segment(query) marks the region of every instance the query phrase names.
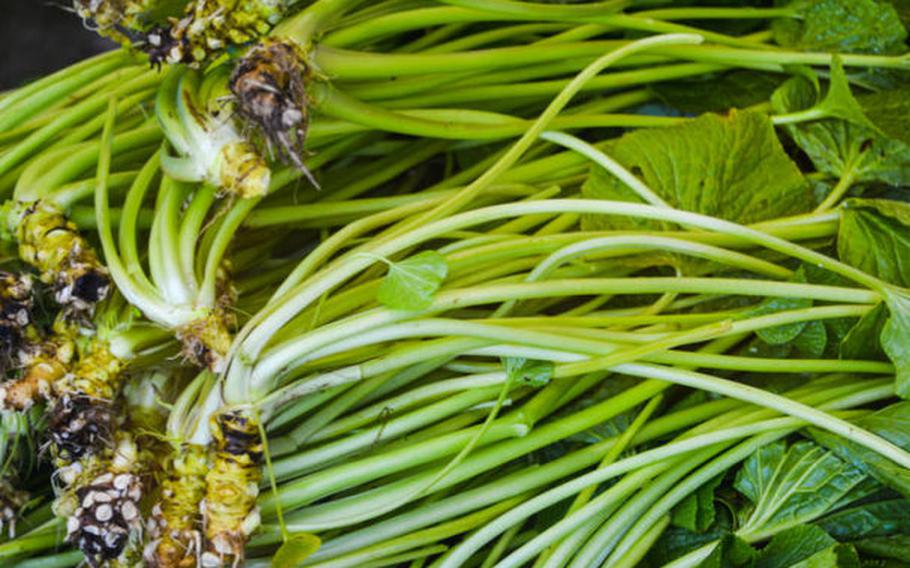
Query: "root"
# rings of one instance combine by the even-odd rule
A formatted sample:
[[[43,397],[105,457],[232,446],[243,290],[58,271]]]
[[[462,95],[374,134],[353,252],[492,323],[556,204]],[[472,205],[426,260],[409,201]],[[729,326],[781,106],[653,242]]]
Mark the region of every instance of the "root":
[[[128,557],[142,538],[142,519],[140,508],[143,492],[142,482],[139,474],[137,446],[129,433],[120,433],[115,446],[111,451],[83,460],[83,472],[70,489],[58,499],[55,507],[57,514],[67,517],[67,541],[78,547],[84,554],[88,564],[92,566],[108,565],[115,562],[130,565],[134,564]]]
[[[205,494],[205,479],[208,469],[207,449],[197,445],[184,445],[167,465],[167,476],[162,485],[160,502],[153,507],[149,527],[151,540],[146,548],[144,556],[147,565],[158,568],[193,568],[198,565],[202,551],[202,541],[200,504]]]
[[[303,163],[302,158],[309,121],[308,102],[305,86],[306,68],[296,47],[292,44],[274,41],[264,41],[252,48],[236,67],[230,79],[230,88],[235,100],[237,114],[263,136],[270,148],[277,148],[279,156],[282,160],[293,165],[318,188],[318,183]]]
[[[84,457],[98,453],[113,443],[112,433],[116,426],[116,415],[113,401],[120,387],[124,363],[112,354],[104,342],[94,341],[87,355],[75,367],[72,371],[55,384],[54,402],[48,426],[53,451],[59,468],[63,468]]]
[[[215,417],[213,427],[215,454],[211,469],[206,476],[206,492],[203,507],[207,545],[202,558],[203,566],[237,565],[243,561],[245,544],[251,534],[259,525],[259,513],[255,503],[258,496],[261,476],[262,443],[256,418],[250,413],[242,411],[230,411]]]
[[[106,298],[110,290],[110,279],[108,273],[89,244],[79,233],[75,225],[67,220],[59,208],[46,202],[38,201],[27,206],[18,222],[17,230],[20,258],[37,269],[43,282],[52,286],[55,300],[63,309],[67,317],[81,321],[89,321],[97,303]]]

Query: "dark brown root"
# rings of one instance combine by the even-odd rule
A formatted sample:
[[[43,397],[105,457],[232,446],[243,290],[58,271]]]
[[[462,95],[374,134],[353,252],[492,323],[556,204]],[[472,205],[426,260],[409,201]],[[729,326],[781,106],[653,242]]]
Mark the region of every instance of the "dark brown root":
[[[140,35],[133,45],[147,54],[151,67],[161,69],[164,64],[169,62],[176,63],[183,62],[184,55],[187,51],[187,44],[185,39],[177,39],[171,36],[171,26],[156,26]]]
[[[230,88],[235,100],[237,114],[262,135],[270,149],[276,149],[279,157],[299,170],[318,188],[318,184],[302,160],[309,122],[308,101],[305,85],[307,70],[296,47],[288,42],[265,41],[253,47],[234,69],[230,81]]]

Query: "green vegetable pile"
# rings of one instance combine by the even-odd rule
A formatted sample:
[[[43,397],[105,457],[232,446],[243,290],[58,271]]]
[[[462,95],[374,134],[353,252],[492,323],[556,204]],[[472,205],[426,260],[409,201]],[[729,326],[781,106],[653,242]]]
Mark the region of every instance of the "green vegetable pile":
[[[83,23],[124,46],[0,95],[0,459],[0,564],[36,568],[75,566],[264,566],[457,568],[718,567],[906,567],[910,549],[910,3],[900,0],[693,1],[335,0],[72,0]]]

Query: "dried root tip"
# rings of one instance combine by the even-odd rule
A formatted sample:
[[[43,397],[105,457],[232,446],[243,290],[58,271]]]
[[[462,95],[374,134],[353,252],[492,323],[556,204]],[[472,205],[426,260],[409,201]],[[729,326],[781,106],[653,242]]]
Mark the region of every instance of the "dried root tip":
[[[182,353],[185,358],[202,367],[208,368],[214,372],[219,372],[223,370],[226,355],[230,348],[232,339],[231,330],[236,322],[223,310],[217,310],[207,316],[199,319],[177,330],[177,337],[183,345]]]
[[[29,495],[27,492],[16,489],[6,478],[0,480],[0,533],[5,528],[10,539],[14,538],[17,519],[20,511],[28,501]]]
[[[66,219],[62,212],[55,206],[39,201],[27,207],[17,225],[17,236],[21,259],[39,270],[42,282],[52,285],[55,299],[70,317],[87,319],[92,315],[95,305],[106,297],[110,288],[110,278],[91,246],[79,233],[75,225]]]
[[[279,22],[287,7],[286,0],[195,0],[189,4],[184,17],[175,23],[170,30],[168,41],[161,41],[168,44],[169,48],[165,53],[165,61],[169,63],[186,63],[194,65],[205,63],[221,53],[228,47],[248,43],[268,33],[275,24]]]
[[[309,121],[308,110],[308,100],[305,87],[306,68],[296,47],[288,42],[264,41],[251,49],[235,68],[230,80],[230,87],[238,115],[262,135],[271,151],[276,148],[280,158],[296,167],[318,188],[318,184],[303,163],[302,158]]]
[[[141,539],[143,525],[140,510],[143,493],[141,480],[137,472],[136,445],[128,434],[123,434],[120,438],[109,460],[96,460],[95,467],[88,470],[83,483],[78,483],[71,493],[74,497],[67,520],[67,541],[77,546],[83,553],[91,566],[107,565],[123,557],[128,545],[136,545]]]
[[[215,455],[212,467],[206,476],[206,494],[203,506],[205,522],[206,550],[202,557],[202,566],[213,567],[242,563],[246,541],[259,525],[259,513],[255,503],[258,496],[261,477],[260,465],[263,448],[257,421],[251,414],[241,411],[231,411],[215,417],[213,424]]]
[[[145,551],[144,559],[148,565],[157,568],[195,568],[202,553],[202,542],[200,504],[205,494],[205,478],[208,471],[207,449],[197,445],[185,445],[167,465],[168,472],[161,489],[161,500],[153,509],[148,525],[151,540]]]

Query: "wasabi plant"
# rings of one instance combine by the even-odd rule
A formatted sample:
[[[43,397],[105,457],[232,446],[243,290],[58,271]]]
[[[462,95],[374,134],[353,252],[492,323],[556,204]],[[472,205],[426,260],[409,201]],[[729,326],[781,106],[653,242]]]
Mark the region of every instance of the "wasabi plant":
[[[904,562],[910,529],[908,420],[910,304],[910,215],[904,194],[910,163],[906,123],[908,59],[902,5],[882,0],[803,0],[785,3],[524,2],[509,0],[248,2],[75,2],[80,17],[125,46],[0,96],[0,188],[6,202],[0,313],[4,381],[0,385],[0,519],[10,536],[0,542],[0,560],[24,566],[358,566],[461,567],[853,566]]]

